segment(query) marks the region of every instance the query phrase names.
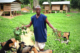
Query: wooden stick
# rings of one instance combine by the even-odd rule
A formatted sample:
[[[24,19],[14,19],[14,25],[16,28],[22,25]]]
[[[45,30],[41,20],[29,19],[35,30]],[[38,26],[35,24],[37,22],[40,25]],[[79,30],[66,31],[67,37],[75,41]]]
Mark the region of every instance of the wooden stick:
[[[10,10],[10,15],[12,18],[12,12]]]
[[[5,10],[4,12],[4,17],[5,15]]]
[[[17,10],[16,12],[16,17],[17,15]]]

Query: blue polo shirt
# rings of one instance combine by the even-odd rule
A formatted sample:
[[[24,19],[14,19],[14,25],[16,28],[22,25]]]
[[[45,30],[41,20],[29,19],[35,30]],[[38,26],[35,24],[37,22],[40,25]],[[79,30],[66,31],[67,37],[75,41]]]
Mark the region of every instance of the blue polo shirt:
[[[37,15],[33,15],[31,18],[32,23],[33,25],[35,38],[35,41],[40,42],[46,42],[47,40],[47,31],[46,22],[45,21],[47,17],[45,15],[41,14],[40,15],[37,19],[36,16]]]

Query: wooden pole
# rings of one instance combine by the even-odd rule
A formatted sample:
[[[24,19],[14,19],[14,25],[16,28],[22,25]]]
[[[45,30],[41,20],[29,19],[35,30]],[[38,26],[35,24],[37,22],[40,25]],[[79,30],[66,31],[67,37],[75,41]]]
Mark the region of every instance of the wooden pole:
[[[13,12],[13,17],[14,15],[14,10]]]
[[[12,18],[12,12],[10,10],[10,15]]]
[[[68,5],[68,12],[70,12],[70,5]]]
[[[20,13],[21,15],[21,10]]]
[[[66,12],[67,14],[67,9]]]
[[[3,12],[4,14],[5,17],[5,11]]]
[[[16,17],[17,15],[17,10],[16,12]]]
[[[0,6],[0,12],[1,10],[1,4]]]
[[[45,12],[46,14],[46,9]]]

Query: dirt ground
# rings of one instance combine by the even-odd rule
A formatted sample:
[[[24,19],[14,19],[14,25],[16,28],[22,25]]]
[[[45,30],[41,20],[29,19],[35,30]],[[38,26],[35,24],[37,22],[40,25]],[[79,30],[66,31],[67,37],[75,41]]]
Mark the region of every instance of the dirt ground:
[[[15,14],[11,16],[8,14],[4,15],[6,16],[2,15],[2,17],[10,19],[14,18],[14,17],[22,15],[23,14],[19,14],[19,12],[17,15]]]
[[[23,39],[21,41],[25,42],[25,45],[34,45],[33,41],[31,40],[31,36],[33,36],[35,34],[31,31],[30,30],[28,27],[26,31],[27,31],[27,34],[23,35],[21,35],[21,39]]]
[[[66,16],[70,16],[72,15],[67,14]]]

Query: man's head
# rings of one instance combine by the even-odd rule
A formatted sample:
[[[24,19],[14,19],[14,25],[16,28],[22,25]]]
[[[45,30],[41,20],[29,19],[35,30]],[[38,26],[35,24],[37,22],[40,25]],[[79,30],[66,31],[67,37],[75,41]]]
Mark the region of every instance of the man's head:
[[[36,13],[39,14],[40,14],[41,8],[40,6],[36,6],[35,9],[36,9]]]

